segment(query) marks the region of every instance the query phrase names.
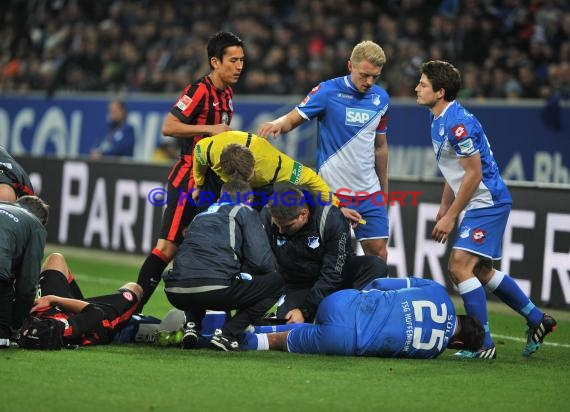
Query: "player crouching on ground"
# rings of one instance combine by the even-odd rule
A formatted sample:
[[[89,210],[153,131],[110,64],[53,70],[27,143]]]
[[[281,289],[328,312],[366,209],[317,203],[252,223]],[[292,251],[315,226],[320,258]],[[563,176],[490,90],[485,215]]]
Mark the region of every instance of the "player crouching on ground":
[[[25,319],[20,332],[19,346],[23,348],[38,349],[57,349],[79,345],[107,344],[111,342],[115,334],[128,322],[136,308],[142,293],[142,288],[136,283],[127,283],[113,294],[84,299],[82,294],[70,271],[64,256],[58,253],[53,253],[47,257],[42,267],[40,278],[40,285],[41,297],[36,300],[29,317]]]
[[[430,359],[439,356],[446,348],[474,350],[481,346],[485,333],[482,324],[473,317],[465,315],[456,315],[453,304],[444,287],[433,281],[419,278],[380,278],[374,280],[361,291],[352,289],[343,290],[330,295],[321,302],[317,311],[314,324],[304,324],[289,331],[265,334],[246,334],[243,349],[276,350],[300,353],[359,356],[368,356]]]

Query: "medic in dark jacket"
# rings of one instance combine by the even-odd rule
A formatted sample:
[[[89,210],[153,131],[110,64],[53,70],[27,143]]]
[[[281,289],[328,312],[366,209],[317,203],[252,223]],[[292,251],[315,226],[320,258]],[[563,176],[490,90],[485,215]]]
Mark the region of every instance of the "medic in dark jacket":
[[[383,260],[375,256],[353,256],[349,223],[338,208],[330,204],[325,204],[317,197],[292,185],[284,187],[275,193],[271,203],[262,210],[261,216],[269,242],[275,256],[279,272],[283,278],[285,286],[285,298],[278,310],[278,317],[283,317],[294,323],[312,321],[320,302],[328,295],[341,289],[350,288],[359,289],[375,278],[387,275],[387,266]]]

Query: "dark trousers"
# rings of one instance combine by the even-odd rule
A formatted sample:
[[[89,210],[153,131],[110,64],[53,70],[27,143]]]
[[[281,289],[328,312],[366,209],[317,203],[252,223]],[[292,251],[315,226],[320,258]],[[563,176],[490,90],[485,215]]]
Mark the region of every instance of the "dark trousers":
[[[350,256],[345,263],[342,273],[343,281],[339,288],[331,293],[345,289],[361,289],[373,280],[380,277],[386,277],[388,274],[388,268],[385,262],[380,258],[376,256]],[[285,284],[285,298],[283,303],[278,307],[277,314],[277,318],[284,318],[289,311],[302,305],[313,287],[301,288]],[[305,319],[306,322],[312,322],[313,319]]]
[[[166,290],[167,298],[172,305],[186,313],[186,322],[195,322],[197,331],[201,329],[201,323],[205,315],[206,309],[227,311],[236,309],[235,315],[226,321],[222,329],[224,335],[235,337],[243,333],[247,326],[254,323],[264,315],[275,303],[282,292],[282,278],[276,271],[265,275],[253,276],[253,280],[244,280],[236,278],[232,281],[231,285],[226,288],[197,293],[174,293]]]
[[[13,312],[14,290],[12,283],[0,279],[0,339],[7,339],[11,338],[11,329]]]

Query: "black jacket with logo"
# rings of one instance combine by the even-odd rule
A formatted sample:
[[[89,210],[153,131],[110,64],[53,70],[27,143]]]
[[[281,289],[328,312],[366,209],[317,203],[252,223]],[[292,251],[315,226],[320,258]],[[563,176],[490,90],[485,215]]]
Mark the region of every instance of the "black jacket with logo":
[[[275,271],[275,263],[257,211],[243,204],[234,205],[230,203],[215,203],[204,212],[197,215],[188,228],[187,234],[174,259],[172,270],[163,276],[167,287],[192,288],[213,285],[230,285],[232,280],[241,272],[246,272],[252,275],[263,275]]]
[[[300,310],[306,318],[312,319],[321,300],[330,294],[338,290],[343,282],[342,272],[348,257],[352,254],[351,249],[350,227],[348,222],[337,207],[330,205],[323,206],[314,201],[309,206],[310,213],[308,221],[298,232],[291,236],[283,236],[279,234],[279,229],[271,223],[271,215],[267,206],[262,210],[261,215],[270,244],[275,256],[279,272],[283,277],[286,289],[295,289],[312,288]]]
[[[14,283],[15,297],[13,309],[13,327],[17,328],[28,314],[33,304],[36,295],[47,233],[46,229],[37,217],[19,205],[6,202],[0,202],[0,281]]]

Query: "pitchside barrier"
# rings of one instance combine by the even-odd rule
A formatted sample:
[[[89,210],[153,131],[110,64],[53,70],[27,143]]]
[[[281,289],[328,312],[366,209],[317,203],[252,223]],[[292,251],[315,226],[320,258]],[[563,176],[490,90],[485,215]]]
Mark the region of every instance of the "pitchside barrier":
[[[96,249],[147,254],[155,244],[161,217],[165,182],[169,167],[144,164],[23,157],[17,158],[30,175],[37,192],[51,205],[47,242]],[[502,271],[513,274],[522,287],[540,305],[570,309],[570,186],[541,186],[511,182],[510,187],[515,202],[504,235],[503,258],[498,265]],[[390,221],[389,262],[392,275],[401,277],[411,274],[430,277],[452,289],[446,276],[446,266],[451,244],[440,244],[431,239],[431,232],[438,209],[442,186],[441,180],[413,180],[391,179],[389,196],[377,196],[376,201],[380,204],[388,200]]]
[[[500,100],[467,100],[462,103],[476,115],[483,125],[504,179],[521,181],[570,184],[570,102],[525,100],[515,102]],[[15,156],[38,156],[51,155],[63,158],[75,158],[89,153],[105,135],[107,107],[110,98],[108,94],[81,94],[77,93],[48,99],[39,94],[22,96],[0,96],[0,144]],[[390,105],[388,138],[390,149],[389,175],[418,178],[438,177],[438,171],[429,134],[429,111],[415,103],[415,99],[393,99]],[[178,95],[151,95],[138,94],[124,97],[129,110],[128,121],[135,129],[136,143],[134,149],[135,160],[147,162],[151,160],[157,146],[167,140],[161,133],[162,121],[176,100]],[[233,129],[255,132],[260,123],[284,115],[305,96],[244,96],[237,94],[234,99],[235,112],[231,125]],[[316,145],[316,122],[308,122],[272,142],[278,148],[302,163],[312,165],[315,159],[314,152]]]

